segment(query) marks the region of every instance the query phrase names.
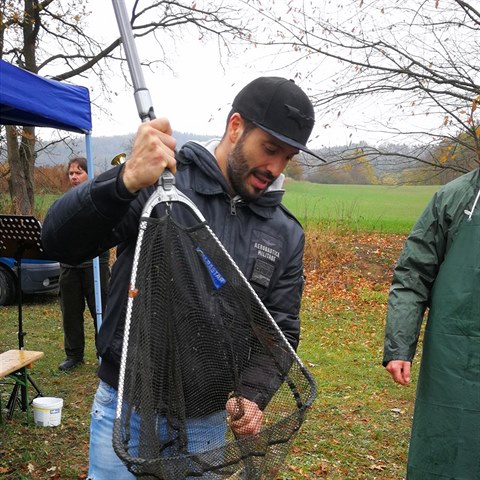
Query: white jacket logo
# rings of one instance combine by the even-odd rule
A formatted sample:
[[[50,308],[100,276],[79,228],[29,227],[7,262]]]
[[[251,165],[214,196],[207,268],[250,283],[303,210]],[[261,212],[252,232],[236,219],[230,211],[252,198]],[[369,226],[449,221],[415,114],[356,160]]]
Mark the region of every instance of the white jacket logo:
[[[272,262],[276,262],[275,261],[280,258],[280,252],[272,248],[256,242],[254,246],[257,250],[258,256],[266,259]]]

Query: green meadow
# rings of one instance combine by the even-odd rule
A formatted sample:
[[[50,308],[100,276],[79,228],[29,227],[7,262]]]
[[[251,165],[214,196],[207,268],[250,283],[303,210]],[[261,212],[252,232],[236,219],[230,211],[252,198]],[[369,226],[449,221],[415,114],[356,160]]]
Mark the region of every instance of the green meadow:
[[[282,202],[298,219],[306,227],[340,227],[348,230],[398,234],[407,233],[434,193],[438,190],[439,186],[396,186],[362,185],[347,185],[319,184],[289,179],[285,182],[285,194]],[[52,194],[37,194],[35,198],[35,216],[42,221],[48,208],[58,195]],[[9,212],[10,199],[6,195],[0,195],[0,205],[2,212]]]
[[[285,185],[284,205],[293,212],[304,226],[313,226],[317,225],[343,227],[357,231],[365,231],[382,233],[405,233],[409,231],[417,218],[439,186],[389,186],[367,185],[329,185],[290,180]]]

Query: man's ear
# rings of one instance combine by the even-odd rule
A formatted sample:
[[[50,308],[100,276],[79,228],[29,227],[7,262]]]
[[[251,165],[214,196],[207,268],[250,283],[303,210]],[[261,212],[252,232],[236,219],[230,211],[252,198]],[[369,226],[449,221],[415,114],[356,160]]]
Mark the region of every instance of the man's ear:
[[[241,136],[243,132],[244,126],[244,121],[240,114],[236,112],[232,114],[229,120],[227,128],[227,132],[228,138],[231,144],[235,144]]]

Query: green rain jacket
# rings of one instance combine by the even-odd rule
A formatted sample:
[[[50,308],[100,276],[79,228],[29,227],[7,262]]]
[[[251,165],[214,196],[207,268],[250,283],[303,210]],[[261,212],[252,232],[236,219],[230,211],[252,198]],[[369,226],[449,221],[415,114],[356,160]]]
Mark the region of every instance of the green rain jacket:
[[[442,187],[433,197],[411,231],[395,268],[389,296],[383,362],[384,366],[391,360],[413,360],[425,311],[429,308],[419,377],[410,445],[407,478],[411,480],[455,479],[480,480],[480,291],[480,202],[473,208],[480,186],[480,173],[478,168]]]

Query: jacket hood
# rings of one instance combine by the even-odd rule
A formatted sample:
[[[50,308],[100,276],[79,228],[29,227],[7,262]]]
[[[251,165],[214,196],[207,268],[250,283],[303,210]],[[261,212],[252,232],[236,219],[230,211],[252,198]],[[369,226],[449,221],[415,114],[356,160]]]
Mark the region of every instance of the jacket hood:
[[[227,183],[211,150],[211,141],[204,144],[191,141],[183,145],[177,158],[180,169],[182,164],[186,164],[194,163],[199,169],[195,177],[194,182],[195,190],[200,193],[207,195],[218,194],[223,194],[231,198]],[[271,217],[276,207],[280,206],[284,194],[283,183],[284,177],[282,174],[269,188],[265,193],[253,202],[243,202],[253,211],[262,216]]]

